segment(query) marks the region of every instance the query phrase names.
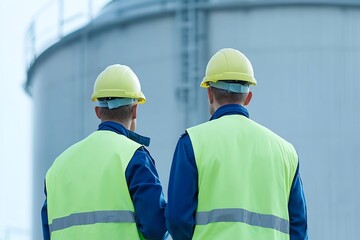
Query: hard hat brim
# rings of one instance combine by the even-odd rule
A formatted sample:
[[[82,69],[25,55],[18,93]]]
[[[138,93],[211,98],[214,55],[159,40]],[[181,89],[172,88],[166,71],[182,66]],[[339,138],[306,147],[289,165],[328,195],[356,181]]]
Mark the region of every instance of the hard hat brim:
[[[203,81],[201,82],[200,86],[204,88],[208,88],[209,86],[209,82],[214,82],[214,83],[218,81],[226,81],[228,80],[249,82],[251,85],[256,86],[257,84],[257,83],[256,79],[249,75],[245,74],[231,72],[229,73],[225,73],[217,75],[214,75],[210,77],[204,77]]]
[[[138,100],[137,104],[142,104],[146,102],[146,98],[142,92],[136,93],[132,92],[128,92],[114,89],[106,89],[104,90],[100,90],[96,92],[93,93],[92,98],[91,96],[92,101],[96,101],[100,98],[107,98],[111,97],[118,98],[135,98]]]

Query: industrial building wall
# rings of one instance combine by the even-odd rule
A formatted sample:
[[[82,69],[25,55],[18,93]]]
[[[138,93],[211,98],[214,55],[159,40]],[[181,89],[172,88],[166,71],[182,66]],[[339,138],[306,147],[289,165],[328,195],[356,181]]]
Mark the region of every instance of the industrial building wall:
[[[226,5],[213,0],[214,3],[199,5],[198,10],[204,14],[206,38],[204,42],[205,56],[200,56],[205,63],[219,49],[225,47],[237,48],[248,56],[253,65],[258,85],[252,88],[254,96],[249,108],[251,118],[269,128],[294,144],[300,158],[300,168],[308,206],[309,234],[311,239],[357,239],[360,231],[357,227],[357,217],[360,213],[356,205],[360,200],[359,154],[360,112],[357,105],[360,101],[360,70],[360,7],[331,4],[281,4],[267,5],[235,4],[242,1],[226,1]],[[166,192],[171,158],[177,139],[186,127],[209,118],[205,96],[199,87],[197,93],[200,100],[195,119],[191,124],[185,120],[188,113],[179,99],[178,90],[182,79],[180,74],[182,49],[179,44],[179,27],[175,8],[171,14],[155,14],[149,17],[108,24],[102,19],[103,26],[96,31],[80,31],[52,47],[36,60],[31,70],[30,80],[35,112],[34,143],[34,239],[40,239],[39,210],[43,200],[42,186],[45,172],[56,156],[69,146],[96,129],[99,122],[93,111],[94,104],[90,100],[93,84],[98,74],[107,66],[114,63],[127,64],[137,73],[148,101],[139,107],[137,132],[152,137],[150,150],[155,159]]]

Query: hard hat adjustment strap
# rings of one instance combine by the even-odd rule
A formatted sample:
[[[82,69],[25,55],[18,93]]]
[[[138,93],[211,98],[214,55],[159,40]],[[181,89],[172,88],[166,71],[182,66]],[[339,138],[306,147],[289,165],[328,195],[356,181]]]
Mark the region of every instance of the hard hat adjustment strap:
[[[101,107],[105,107],[111,109],[119,108],[119,107],[132,104],[138,102],[138,100],[134,98],[115,98],[117,99],[105,100],[99,100],[98,102],[98,106]]]
[[[228,92],[241,93],[247,93],[250,91],[250,87],[249,85],[245,85],[237,83],[230,83],[223,81],[218,81],[216,82],[209,82],[209,85],[212,87],[228,91]]]

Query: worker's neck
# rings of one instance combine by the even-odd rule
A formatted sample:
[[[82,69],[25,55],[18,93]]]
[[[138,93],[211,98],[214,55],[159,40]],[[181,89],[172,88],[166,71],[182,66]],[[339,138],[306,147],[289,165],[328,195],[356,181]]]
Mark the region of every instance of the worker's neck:
[[[213,107],[214,105],[214,111],[215,111],[221,107],[227,105],[231,104],[235,104],[239,105],[244,106],[244,104],[240,102],[226,102],[222,103],[214,102]]]
[[[102,119],[102,122],[109,121],[115,122],[124,126],[127,130],[132,130],[133,132],[132,128],[132,124],[131,121],[122,121],[114,119]]]

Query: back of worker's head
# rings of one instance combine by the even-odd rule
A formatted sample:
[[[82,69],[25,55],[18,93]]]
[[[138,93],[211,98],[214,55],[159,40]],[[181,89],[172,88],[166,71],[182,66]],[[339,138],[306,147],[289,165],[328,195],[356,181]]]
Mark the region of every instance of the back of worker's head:
[[[123,124],[131,130],[135,130],[136,116],[137,104],[141,104],[146,102],[146,99],[144,95],[141,91],[140,83],[136,75],[128,66],[116,64],[107,67],[105,70],[100,73],[95,82],[92,97],[92,101],[98,101],[98,106],[95,107],[96,115],[103,121],[115,121]]]
[[[230,48],[224,48],[215,53],[209,61],[207,65],[205,76],[200,86],[208,89],[208,94],[211,114],[220,106],[227,104],[237,104],[246,105],[250,102],[252,94],[250,90],[250,85],[256,85],[256,79],[255,81],[252,65],[246,56],[238,50]]]
[[[136,103],[132,103],[132,104],[125,105],[114,108],[110,108],[107,106],[101,106],[101,104],[98,105],[100,113],[100,114],[102,121],[115,121],[120,122],[127,121],[131,121],[133,114],[133,109],[135,105],[136,107]],[[118,99],[116,98],[102,98],[97,100],[100,102],[104,103],[108,103],[110,101]]]
[[[210,86],[209,89],[213,95],[215,100],[221,105],[230,104],[235,104],[246,105],[245,102],[249,92],[237,92],[231,91],[217,87]],[[229,83],[244,85],[249,85],[245,82],[226,81]],[[249,87],[245,87],[246,90]]]

